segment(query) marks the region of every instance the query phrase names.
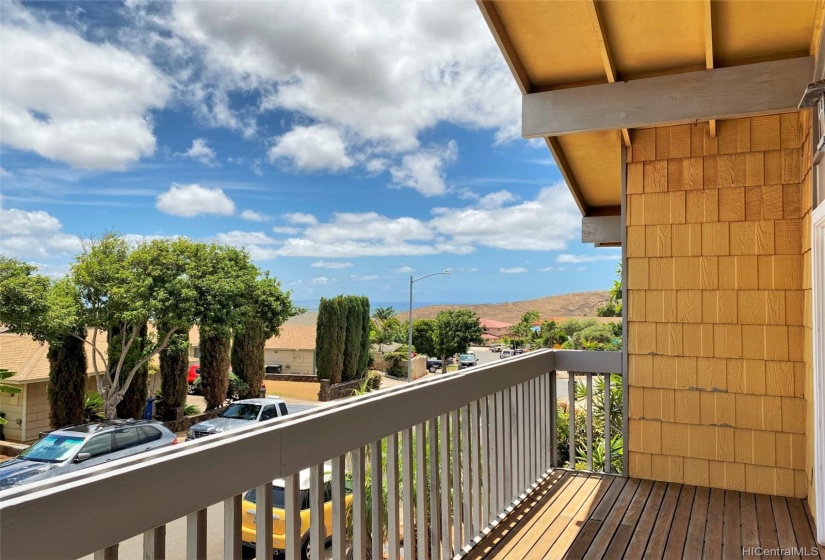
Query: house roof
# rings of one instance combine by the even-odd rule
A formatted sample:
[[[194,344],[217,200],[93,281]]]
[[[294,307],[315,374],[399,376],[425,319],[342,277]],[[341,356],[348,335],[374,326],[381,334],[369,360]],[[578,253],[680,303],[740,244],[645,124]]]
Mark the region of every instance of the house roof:
[[[579,88],[573,96],[582,100],[581,91],[593,91],[581,111],[608,117],[614,107],[600,106],[618,90],[639,80],[688,73],[713,75],[720,70],[779,60],[799,59],[819,53],[825,6],[820,0],[721,0],[707,1],[675,0],[669,1],[631,0],[620,1],[566,0],[538,2],[516,2],[504,0],[478,0],[478,5],[518,85],[526,99],[533,94]],[[617,215],[621,200],[621,148],[633,145],[634,133],[645,127],[634,130],[621,129],[599,130],[581,128],[579,132],[543,136],[583,215]],[[706,119],[686,120],[700,133],[715,139],[716,122]]]
[[[7,383],[18,384],[37,382],[49,379],[49,364],[47,354],[50,346],[46,343],[41,344],[30,337],[2,331],[0,335],[0,368],[15,372],[14,376],[6,380]],[[96,341],[97,347],[105,356],[107,349],[107,337],[105,332],[99,332]],[[94,374],[91,346],[87,346],[87,374]],[[92,338],[90,329],[87,339],[90,343]]]
[[[309,324],[292,324],[288,321],[281,326],[279,335],[268,339],[265,344],[265,349],[290,350],[314,350],[316,339],[316,327],[315,323]],[[190,345],[199,345],[199,333],[197,325],[190,328],[189,339]]]
[[[505,322],[492,319],[485,318],[481,318],[480,323],[482,327],[498,329],[503,328],[507,328],[513,326],[511,323],[507,323]]]

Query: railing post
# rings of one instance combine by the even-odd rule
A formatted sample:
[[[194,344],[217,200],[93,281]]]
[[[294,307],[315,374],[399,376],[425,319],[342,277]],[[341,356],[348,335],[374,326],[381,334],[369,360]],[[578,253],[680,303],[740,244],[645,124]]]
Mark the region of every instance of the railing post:
[[[285,477],[285,552],[286,560],[301,560],[301,523],[300,512],[301,508],[300,497],[300,481],[299,474],[293,474]]]
[[[461,529],[462,525],[461,477],[460,468],[461,463],[459,414],[457,410],[450,411],[450,417],[452,472],[452,490],[453,546],[453,555],[458,554],[462,547]]]
[[[118,560],[118,552],[119,544],[116,544],[95,552],[94,555],[94,560]]]
[[[471,464],[472,460],[470,450],[470,425],[471,419],[469,413],[469,404],[461,407],[460,411],[461,433],[461,465],[462,469],[461,482],[463,503],[462,524],[462,547],[473,536],[472,513],[472,479]]]
[[[346,553],[346,518],[345,485],[345,456],[338,456],[332,459],[332,551],[334,560],[344,560]],[[270,556],[260,555],[264,558],[270,558]]]
[[[427,528],[428,524],[427,505],[427,467],[425,454],[426,444],[425,423],[415,425],[415,460],[416,470],[415,474],[416,490],[416,523],[417,551],[419,560],[426,560],[429,553],[429,549],[427,543]]]
[[[492,523],[498,513],[497,506],[497,475],[498,477],[497,447],[496,437],[497,429],[496,394],[492,394],[487,397],[487,447],[488,451],[486,460],[484,462],[487,475],[486,499],[487,509],[487,523]]]
[[[440,510],[439,503],[439,469],[438,465],[439,455],[439,447],[438,418],[434,418],[428,421],[427,431],[429,447],[428,466],[429,481],[430,543],[430,560],[440,560],[440,518],[439,514]]]
[[[186,554],[187,560],[199,560],[206,557],[207,521],[207,509],[202,509],[187,515],[187,550]]]
[[[370,444],[370,465],[371,487],[371,531],[372,547],[371,547],[373,558],[383,558],[383,540],[382,536],[383,530],[382,522],[383,518],[383,491],[382,468],[382,440],[378,440]]]
[[[265,558],[270,558],[273,553],[273,488],[272,481],[256,487],[256,555]]]
[[[586,431],[586,450],[587,454],[586,461],[588,471],[593,471],[593,410],[592,393],[593,389],[592,384],[592,374],[588,373],[586,376],[586,416],[587,420]]]
[[[450,480],[450,470],[451,466],[450,459],[452,454],[450,447],[450,428],[448,414],[443,414],[439,420],[439,441],[440,463],[441,519],[441,548],[442,556],[445,560],[452,557],[451,550],[451,541],[450,537],[451,526],[450,491],[451,487]]]
[[[325,547],[326,533],[323,511],[324,509],[324,464],[322,463],[310,467],[310,518],[309,539],[310,553],[317,558]]]
[[[576,470],[576,429],[575,406],[575,376],[574,372],[568,371],[568,406],[569,428],[569,468]]]
[[[411,560],[415,557],[414,506],[415,502],[414,487],[414,478],[412,465],[413,461],[413,444],[412,429],[408,428],[402,431],[402,475],[403,489],[402,500],[403,522],[404,531],[403,536],[403,544],[404,558]]]
[[[604,399],[605,421],[604,435],[605,455],[605,472],[610,473],[612,469],[612,455],[611,436],[610,413],[611,406],[610,373],[604,374],[605,378],[604,383]]]
[[[143,533],[143,560],[165,560],[165,548],[166,528],[165,524]]]
[[[242,495],[236,495],[224,500],[224,560],[239,560],[241,557],[242,544],[241,546],[241,517]],[[264,514],[271,516],[271,510]]]
[[[559,467],[558,456],[557,427],[558,423],[557,375],[556,371],[554,370],[550,372],[549,383],[549,404],[547,408],[549,439],[549,454],[550,466],[554,468]]]
[[[387,514],[388,518],[388,548],[389,560],[399,560],[400,556],[400,529],[399,502],[399,481],[398,458],[398,434],[392,434],[387,437],[387,479],[388,495],[387,506],[388,510]]]
[[[352,451],[353,487],[353,500],[352,504],[353,516],[353,552],[354,558],[366,558],[366,517],[365,472],[365,448],[361,447]],[[322,557],[321,552],[315,558]],[[380,516],[380,511],[374,513]],[[322,513],[318,519],[323,519]]]

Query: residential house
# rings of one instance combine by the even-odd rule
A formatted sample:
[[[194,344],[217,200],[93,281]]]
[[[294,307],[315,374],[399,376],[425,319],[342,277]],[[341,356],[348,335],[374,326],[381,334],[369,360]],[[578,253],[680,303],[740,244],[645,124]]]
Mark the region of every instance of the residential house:
[[[22,443],[29,443],[38,439],[40,432],[50,429],[49,418],[49,405],[47,391],[49,380],[48,344],[41,344],[30,337],[18,335],[8,332],[0,332],[0,368],[10,370],[16,374],[3,383],[18,387],[23,390],[16,394],[0,393],[0,410],[5,416],[7,423],[3,427],[3,434],[7,441]],[[89,375],[87,383],[87,391],[93,392],[97,391],[91,354],[87,351],[87,371]],[[98,336],[97,345],[102,352],[106,353],[106,334]]]
[[[502,337],[510,334],[513,324],[487,318],[480,318],[480,324],[482,328],[482,338],[486,341],[494,341],[498,340]]]

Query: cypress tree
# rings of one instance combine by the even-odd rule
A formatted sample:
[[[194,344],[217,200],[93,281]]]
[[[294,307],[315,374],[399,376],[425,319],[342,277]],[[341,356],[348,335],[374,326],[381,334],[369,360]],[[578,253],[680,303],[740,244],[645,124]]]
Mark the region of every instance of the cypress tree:
[[[330,338],[330,325],[331,301],[325,298],[320,299],[316,328],[316,374],[319,381],[326,379],[331,379],[330,373],[332,368],[332,357]]]
[[[358,364],[358,377],[363,376],[366,372],[368,367],[370,350],[370,335],[371,319],[369,298],[363,296],[359,298],[360,308],[360,323],[359,327],[361,330],[361,345]]]
[[[189,364],[188,356],[189,340],[188,330],[173,334],[168,345],[160,354],[161,393],[163,398],[164,407],[166,410],[184,407],[186,403],[188,384],[187,380]]]
[[[85,347],[85,342],[71,335],[66,335],[58,344],[50,344],[47,356],[49,363],[49,372],[48,399],[50,407],[50,412],[49,416],[51,428],[55,429],[74,424],[84,423],[85,394],[87,377],[87,365]]]
[[[347,296],[341,300],[346,312],[345,335],[345,345],[342,378],[346,381],[354,379],[360,376],[359,366],[360,362],[362,347],[362,305],[361,298],[354,296]]]
[[[201,352],[200,367],[201,389],[206,400],[206,408],[209,410],[222,407],[226,399],[229,386],[229,379],[228,372],[230,365],[230,344],[231,340],[227,334],[202,326],[200,330],[200,344]]]
[[[249,386],[247,393],[241,395],[241,398],[250,398],[257,397],[259,389],[264,377],[265,369],[265,358],[264,345],[267,340],[265,326],[261,320],[255,317],[249,317],[235,333],[231,351],[231,363],[233,372]]]
[[[332,367],[330,375],[334,383],[340,383],[343,379],[344,355],[345,351],[346,335],[347,306],[345,298],[340,295],[333,299],[333,306],[334,310],[331,317],[333,317],[331,338],[332,344]]]
[[[148,361],[137,370],[121,401],[116,405],[117,417],[140,419],[145,407],[148,394]],[[146,343],[148,332],[147,324],[142,325],[136,338],[131,346],[123,363],[120,375],[121,388],[125,383],[129,373],[136,363],[141,359]],[[121,354],[121,330],[117,327],[113,327],[109,332],[108,359],[110,370],[115,368]]]

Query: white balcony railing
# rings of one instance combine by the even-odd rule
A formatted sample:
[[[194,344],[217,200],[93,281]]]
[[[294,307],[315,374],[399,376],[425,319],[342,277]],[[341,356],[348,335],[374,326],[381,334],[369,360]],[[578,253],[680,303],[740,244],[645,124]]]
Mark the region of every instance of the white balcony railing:
[[[311,551],[321,550],[327,537],[322,519],[324,463],[332,462],[333,558],[343,558],[346,549],[345,468],[352,478],[352,543],[355,558],[367,558],[367,548],[388,550],[389,558],[450,558],[468,551],[557,464],[556,441],[556,370],[576,372],[588,379],[594,374],[621,373],[622,355],[617,352],[552,351],[547,350],[378,392],[259,425],[149,453],[0,493],[0,558],[78,558],[95,552],[96,558],[118,558],[118,543],[143,533],[143,558],[164,558],[166,525],[185,516],[187,559],[206,558],[207,506],[224,502],[223,557],[241,557],[241,495],[253,487],[259,496],[271,497],[272,479],[286,479],[286,559],[298,560],[303,539],[309,539]],[[310,498],[312,524],[307,533],[301,533],[298,493],[298,472],[311,468]],[[263,514],[257,526],[257,558],[272,557],[272,518]],[[382,508],[386,508],[388,542],[382,542]],[[586,442],[587,465],[591,468],[592,428]],[[366,504],[368,482],[373,485],[372,502]],[[572,457],[576,455],[576,438],[571,438]],[[386,483],[387,501],[381,497]]]

